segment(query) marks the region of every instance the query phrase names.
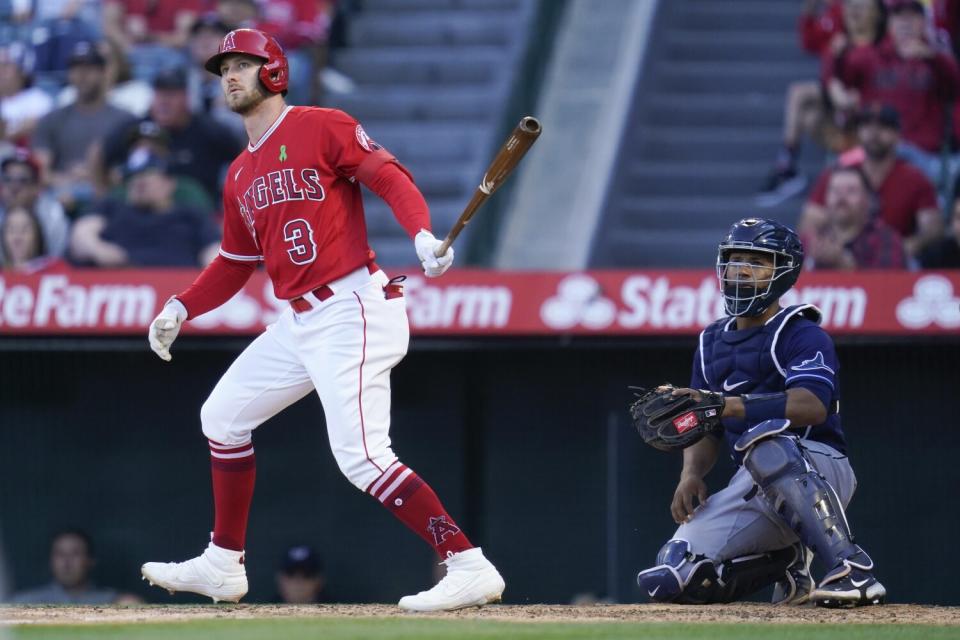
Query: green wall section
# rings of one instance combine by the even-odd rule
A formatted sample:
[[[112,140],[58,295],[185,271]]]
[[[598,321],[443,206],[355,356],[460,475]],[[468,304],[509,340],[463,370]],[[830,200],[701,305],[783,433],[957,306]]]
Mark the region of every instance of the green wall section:
[[[668,510],[681,459],[644,447],[626,422],[627,384],[684,383],[688,376],[694,340],[639,343],[603,342],[465,343],[420,341],[394,373],[394,450],[433,486],[466,532],[499,564],[507,580],[506,602],[565,602],[584,591],[628,603],[643,599],[633,580],[674,530]],[[80,526],[92,532],[98,548],[97,582],[135,592],[154,602],[193,602],[192,596],[170,597],[139,582],[139,565],[146,560],[183,560],[203,550],[212,522],[208,453],[199,428],[199,407],[242,344],[181,341],[171,365],[128,343],[75,341],[0,344],[0,525],[16,589],[45,582],[48,535],[60,526]],[[856,536],[874,557],[892,601],[960,604],[959,561],[954,541],[960,531],[955,495],[960,483],[960,426],[955,409],[960,380],[960,343],[846,344],[840,347],[844,421],[860,486],[848,514]],[[342,479],[328,448],[319,401],[312,395],[261,427],[254,436],[259,472],[247,549],[252,602],[273,599],[273,574],[285,545],[307,541],[322,550],[333,600],[389,602],[430,585],[435,564],[431,552],[378,504]],[[722,464],[709,479],[711,490],[719,489],[732,468]]]

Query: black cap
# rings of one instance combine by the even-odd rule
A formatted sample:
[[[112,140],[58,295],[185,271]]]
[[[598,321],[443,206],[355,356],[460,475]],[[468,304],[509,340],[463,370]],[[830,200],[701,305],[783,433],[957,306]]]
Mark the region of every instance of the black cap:
[[[860,126],[869,123],[877,123],[885,127],[900,130],[901,127],[899,114],[895,108],[886,104],[874,103],[865,106],[858,112],[856,117],[857,125]]]
[[[88,65],[105,66],[106,60],[99,50],[94,42],[83,40],[75,43],[71,51],[68,61],[68,66],[71,67],[77,65]]]
[[[140,140],[152,140],[161,143],[166,146],[169,145],[169,136],[165,130],[152,120],[143,120],[135,125],[129,130],[128,139],[131,144]]]
[[[123,172],[124,178],[128,179],[145,171],[154,170],[166,173],[168,165],[164,158],[152,152],[145,148],[140,148],[132,152],[125,163]]]
[[[281,571],[286,574],[302,574],[308,576],[317,576],[321,574],[323,569],[321,560],[318,554],[310,547],[306,545],[299,545],[288,548],[285,553],[281,565]]]
[[[187,79],[186,72],[181,68],[168,68],[157,73],[153,80],[153,88],[159,90],[182,90],[187,88]]]
[[[203,30],[208,30],[215,31],[224,35],[231,30],[227,24],[219,17],[217,13],[207,13],[199,17],[194,23],[191,29],[191,33],[195,34]]]

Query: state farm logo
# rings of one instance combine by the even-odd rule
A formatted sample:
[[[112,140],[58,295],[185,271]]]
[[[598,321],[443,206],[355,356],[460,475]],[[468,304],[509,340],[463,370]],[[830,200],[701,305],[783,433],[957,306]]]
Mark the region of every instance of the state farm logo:
[[[612,299],[605,296],[597,280],[586,274],[571,274],[559,282],[557,294],[544,302],[540,311],[541,320],[552,330],[567,330],[579,326],[593,330],[603,330],[613,326],[622,329],[686,330],[705,326],[724,315],[724,302],[713,277],[706,277],[694,286],[672,282],[669,277],[640,274],[625,278]],[[785,306],[804,303],[816,305],[823,313],[823,325],[828,328],[855,328],[863,325],[867,307],[867,293],[862,287],[810,286],[788,291],[780,302]]]
[[[158,296],[151,285],[121,283],[111,284],[107,283],[75,284],[65,275],[43,275],[35,289],[25,284],[9,284],[0,276],[0,326],[15,328],[34,327],[85,328],[108,327],[146,327],[154,315]]]
[[[921,329],[933,324],[947,329],[960,328],[960,300],[954,294],[953,285],[947,278],[937,275],[928,275],[920,278],[915,282],[912,297],[904,299],[897,305],[896,314],[898,321],[905,327],[913,329]]]
[[[584,274],[571,274],[559,282],[556,295],[546,300],[540,310],[541,319],[550,328],[560,330],[569,329],[579,324],[590,329],[604,329],[615,321],[617,308],[613,301],[603,296],[600,286],[592,277]]]
[[[410,325],[417,329],[492,329],[506,327],[510,320],[514,294],[509,287],[498,285],[435,285],[420,276],[410,276],[405,283],[405,297]]]

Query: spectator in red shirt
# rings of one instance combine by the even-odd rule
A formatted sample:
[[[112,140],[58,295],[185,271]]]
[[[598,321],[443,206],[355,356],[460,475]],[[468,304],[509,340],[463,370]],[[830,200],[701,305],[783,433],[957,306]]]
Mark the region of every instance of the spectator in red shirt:
[[[889,11],[888,28],[889,39],[874,48],[851,50],[838,67],[838,77],[846,86],[859,92],[862,104],[880,102],[893,106],[900,115],[902,123],[902,138],[899,154],[916,165],[936,183],[941,181],[941,162],[939,156],[945,137],[945,109],[948,102],[954,99],[960,86],[960,70],[950,52],[935,50],[929,40],[929,31],[925,5],[918,0],[888,0]]]
[[[761,207],[775,206],[803,191],[807,185],[807,178],[796,170],[796,162],[802,137],[806,134],[834,153],[842,153],[855,144],[855,136],[850,125],[850,114],[856,107],[859,96],[856,91],[849,91],[835,76],[836,63],[851,49],[872,47],[884,36],[886,14],[882,0],[845,0],[838,5],[842,8],[842,21],[817,53],[821,56],[820,80],[807,80],[792,82],[788,89],[784,109],[783,145],[777,156],[774,166],[756,197],[755,204]]]
[[[804,234],[803,242],[810,259],[804,262],[812,269],[904,269],[907,264],[902,242],[898,234],[873,213],[875,198],[863,173],[855,167],[841,167],[832,172],[828,185],[826,214],[822,223],[811,233]]]
[[[806,52],[816,56],[821,55],[828,46],[835,35],[843,32],[843,0],[804,0],[804,3],[798,25],[801,45]]]
[[[875,104],[861,110],[857,117],[860,148],[841,158],[840,165],[856,166],[863,172],[871,189],[878,195],[878,216],[902,236],[908,255],[917,256],[924,246],[942,235],[943,224],[934,186],[922,172],[896,155],[900,134],[900,123],[898,115],[892,107]],[[799,225],[800,234],[807,232],[821,225],[826,215],[827,186],[834,168],[828,168],[820,175],[804,208]]]
[[[180,49],[186,45],[193,23],[202,8],[202,0],[110,0],[105,5],[103,11],[104,33],[113,41],[128,49],[139,44],[152,43]]]

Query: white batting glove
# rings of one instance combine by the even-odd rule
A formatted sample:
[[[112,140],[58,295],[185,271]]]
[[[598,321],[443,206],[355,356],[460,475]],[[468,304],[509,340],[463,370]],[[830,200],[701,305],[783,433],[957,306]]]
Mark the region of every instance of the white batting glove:
[[[183,322],[187,317],[187,310],[180,301],[175,298],[171,298],[151,324],[148,333],[148,339],[151,349],[163,360],[169,362],[172,358],[169,349],[176,338]]]
[[[443,256],[439,257],[435,256],[435,251],[443,242],[435,238],[431,232],[422,229],[415,237],[415,248],[422,265],[425,275],[429,277],[437,277],[443,274],[452,264],[454,257],[454,251],[452,246],[448,247],[447,251]]]

